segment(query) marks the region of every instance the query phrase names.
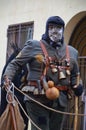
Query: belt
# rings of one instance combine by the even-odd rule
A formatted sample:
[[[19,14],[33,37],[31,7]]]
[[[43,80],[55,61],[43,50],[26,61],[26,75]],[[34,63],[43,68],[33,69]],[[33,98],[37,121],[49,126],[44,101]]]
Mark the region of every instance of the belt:
[[[61,91],[67,91],[68,89],[68,87],[66,86],[54,86]],[[38,87],[38,85],[36,81],[29,81],[27,85],[32,86]]]
[[[67,91],[68,89],[68,87],[66,86],[54,86],[61,91]]]
[[[31,92],[35,95],[41,94],[44,95],[45,93],[44,89],[41,89],[41,92],[39,92],[38,88],[37,88],[34,86],[24,86],[22,89],[22,91],[28,93],[26,92]]]
[[[27,85],[32,86],[38,87],[36,86],[38,86],[37,81],[29,81]]]

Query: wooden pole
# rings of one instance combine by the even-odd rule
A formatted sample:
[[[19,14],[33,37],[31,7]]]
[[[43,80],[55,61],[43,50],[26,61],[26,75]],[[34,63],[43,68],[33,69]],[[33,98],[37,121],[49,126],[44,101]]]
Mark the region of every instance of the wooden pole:
[[[78,114],[77,116],[78,112],[78,98],[79,97],[75,96],[75,115],[76,113],[74,120],[74,130],[78,130],[77,125],[78,127]],[[78,73],[77,80],[77,87],[79,85],[80,77],[80,75]]]
[[[78,115],[77,117],[78,111],[78,98],[79,97],[75,96],[75,115],[76,113],[74,120],[74,130],[77,130],[78,120]]]

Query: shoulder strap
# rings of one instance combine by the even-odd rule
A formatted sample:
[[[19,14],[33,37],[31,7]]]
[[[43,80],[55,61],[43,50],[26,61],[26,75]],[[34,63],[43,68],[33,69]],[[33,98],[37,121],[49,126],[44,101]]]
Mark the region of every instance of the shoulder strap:
[[[43,52],[46,58],[47,56],[48,58],[48,54],[44,44],[43,45],[42,41],[40,41],[40,44]]]
[[[69,51],[68,46],[67,44],[66,49],[66,57],[68,60],[69,62],[70,60]]]
[[[42,41],[40,41],[40,45],[44,54],[45,58],[46,67],[45,67],[43,75],[46,75],[46,71],[48,70],[49,64],[49,60],[50,62],[49,58],[48,53],[45,46]]]
[[[40,41],[40,44],[43,52],[45,56],[46,59],[46,56],[49,60],[49,57],[46,49],[44,43],[43,45],[42,41]],[[68,45],[66,45],[66,57],[69,63],[70,59],[69,52]]]
[[[68,45],[66,45],[66,53],[67,65],[70,66],[70,58]]]

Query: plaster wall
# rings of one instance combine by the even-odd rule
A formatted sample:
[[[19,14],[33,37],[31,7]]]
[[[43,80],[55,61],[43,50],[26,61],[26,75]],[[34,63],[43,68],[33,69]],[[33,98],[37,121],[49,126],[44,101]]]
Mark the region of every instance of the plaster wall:
[[[21,0],[0,0],[0,76],[2,72],[2,70],[6,60],[6,56],[7,40],[7,31],[8,25],[13,24],[21,23],[25,22],[34,21],[34,39],[40,40],[42,34],[44,33],[45,29],[45,25],[47,18],[53,15],[57,15],[61,16],[64,20],[66,24],[77,14],[83,11],[86,11],[86,0],[53,0]]]

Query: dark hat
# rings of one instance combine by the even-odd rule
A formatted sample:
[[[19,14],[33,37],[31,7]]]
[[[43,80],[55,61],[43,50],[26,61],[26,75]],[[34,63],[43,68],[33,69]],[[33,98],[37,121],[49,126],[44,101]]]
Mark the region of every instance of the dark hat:
[[[46,28],[48,25],[49,24],[53,24],[62,25],[64,28],[65,24],[62,18],[58,16],[51,16],[53,17],[49,17],[46,24]]]
[[[61,17],[57,16],[52,16],[50,17],[49,17],[46,23],[46,28],[45,32],[42,36],[42,39],[47,41],[51,40],[49,38],[48,32],[49,24],[53,24],[62,25],[64,29],[65,23]],[[62,40],[63,42],[63,39]]]

